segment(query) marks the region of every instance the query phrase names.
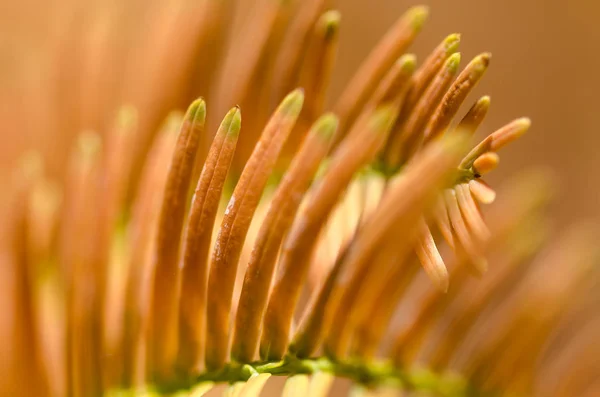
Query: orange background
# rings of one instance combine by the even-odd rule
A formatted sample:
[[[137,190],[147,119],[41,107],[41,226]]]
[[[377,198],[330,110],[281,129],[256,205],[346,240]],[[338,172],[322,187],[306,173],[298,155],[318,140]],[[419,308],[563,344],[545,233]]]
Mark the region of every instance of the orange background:
[[[462,32],[461,50],[464,63],[479,52],[491,51],[493,55],[490,69],[467,103],[484,93],[492,96],[492,108],[481,130],[486,133],[517,117],[528,116],[533,120],[533,128],[529,134],[502,153],[501,168],[490,178],[493,183],[533,165],[549,167],[557,176],[558,191],[553,210],[556,221],[561,225],[576,219],[595,219],[599,216],[600,185],[596,170],[600,168],[600,157],[596,152],[600,144],[600,28],[598,24],[600,2],[579,0],[453,0],[420,1],[431,7],[431,16],[413,48],[420,60],[448,33]],[[48,96],[49,59],[56,28],[54,6],[68,1],[77,5],[81,0],[0,0],[0,181],[0,189],[6,189],[12,168],[24,151],[34,149],[44,153],[51,173],[58,176],[65,165],[68,152],[73,136],[44,133],[44,109],[40,109],[40,97]],[[336,97],[368,52],[401,13],[416,2],[404,0],[336,0],[336,4],[342,15],[341,45],[331,93],[331,97]],[[1,210],[5,194],[0,194]]]
[[[596,149],[599,143],[600,105],[596,95],[600,90],[600,29],[597,24],[600,7],[597,2],[578,0],[483,1],[479,0],[421,1],[431,7],[431,17],[413,48],[420,59],[448,33],[462,32],[461,50],[464,62],[482,50],[493,52],[492,66],[472,97],[484,93],[492,95],[492,109],[482,129],[487,132],[516,117],[529,116],[533,121],[533,127],[529,135],[503,153],[501,166],[491,182],[532,165],[549,166],[558,175],[559,193],[555,208],[556,218],[561,224],[572,218],[592,218],[597,216],[600,190],[596,170],[600,165]],[[0,20],[0,118],[1,122],[0,177],[5,181],[16,160],[25,149],[34,148],[48,154],[50,171],[57,172],[64,164],[69,136],[50,136],[41,132],[34,97],[44,94],[48,43],[53,28],[49,20],[56,1],[26,0],[1,0]],[[336,0],[336,5],[342,14],[341,46],[331,94],[337,94],[369,50],[398,16],[415,2],[392,0]]]

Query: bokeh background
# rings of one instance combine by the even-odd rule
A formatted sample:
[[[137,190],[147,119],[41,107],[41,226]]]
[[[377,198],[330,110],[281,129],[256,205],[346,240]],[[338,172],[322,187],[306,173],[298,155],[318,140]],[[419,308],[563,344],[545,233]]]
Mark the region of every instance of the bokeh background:
[[[492,66],[472,97],[482,92],[492,96],[492,109],[482,130],[488,131],[515,117],[528,116],[534,121],[530,134],[503,154],[500,170],[492,176],[497,180],[531,165],[546,166],[555,172],[559,186],[555,209],[556,221],[564,225],[569,219],[596,217],[599,211],[600,185],[596,171],[600,166],[598,154],[600,116],[598,96],[600,89],[600,30],[597,24],[600,7],[598,2],[582,0],[510,0],[498,1],[458,0],[450,2],[442,0],[419,1],[431,7],[431,17],[412,49],[422,59],[437,42],[450,32],[462,32],[461,52],[466,60],[481,51],[491,51],[493,55]],[[32,149],[38,150],[45,155],[50,174],[62,175],[73,134],[44,127],[53,121],[45,100],[52,101],[60,93],[55,91],[57,65],[51,63],[55,50],[65,45],[60,35],[64,29],[66,1],[1,0],[0,7],[0,118],[2,122],[0,146],[0,179],[5,180],[23,152]],[[341,42],[337,66],[333,80],[331,94],[335,98],[371,48],[401,13],[416,2],[407,0],[336,0],[335,4],[342,14]],[[107,1],[90,1],[87,6],[90,13],[105,6]],[[70,0],[74,8],[85,2]]]
[[[564,223],[571,219],[595,217],[599,214],[600,190],[600,178],[593,172],[600,167],[600,159],[595,153],[599,142],[600,103],[596,94],[600,88],[600,28],[597,23],[600,7],[598,2],[582,0],[514,0],[492,1],[465,0],[449,1],[421,1],[431,7],[430,19],[414,46],[416,54],[422,57],[447,32],[462,32],[461,51],[467,60],[480,51],[488,50],[493,54],[491,67],[475,92],[490,94],[492,98],[492,108],[482,129],[489,132],[507,120],[520,116],[529,116],[534,124],[529,135],[505,152],[500,167],[494,177],[501,178],[533,165],[550,167],[556,175],[558,187],[555,213],[557,222]],[[406,1],[370,1],[351,0],[339,2],[345,23],[341,34],[340,71],[334,84],[334,90],[339,90],[350,75],[351,68],[343,67],[357,64],[399,13],[411,3]]]
[[[402,12],[418,3],[430,6],[432,15],[412,48],[421,61],[446,34],[457,32],[462,34],[461,50],[464,62],[483,50],[493,53],[491,68],[467,102],[483,94],[492,95],[492,109],[480,131],[482,135],[517,117],[528,116],[533,120],[533,127],[528,135],[502,153],[501,168],[490,177],[492,184],[529,167],[540,166],[548,168],[556,175],[557,195],[552,211],[557,225],[564,225],[576,219],[597,219],[600,214],[600,185],[596,170],[600,168],[600,156],[596,153],[600,143],[600,101],[597,96],[600,91],[600,2],[588,0],[505,0],[499,1],[467,0],[333,0],[342,15],[340,50],[329,97],[336,98],[363,59]],[[57,125],[53,112],[54,107],[65,90],[73,89],[72,75],[91,65],[82,63],[70,66],[68,56],[81,61],[94,42],[93,32],[108,28],[100,22],[103,10],[126,0],[0,0],[0,192],[8,187],[12,173],[23,154],[33,150],[42,153],[49,174],[60,180],[65,172],[69,152],[77,132]],[[136,62],[135,53],[129,53],[102,69],[106,73],[121,73]],[[88,32],[89,36],[69,36],[67,23],[74,14],[79,18],[79,32]],[[139,28],[143,16],[129,13],[123,27]],[[139,10],[152,8],[166,0],[129,0],[140,4]],[[0,223],[4,216],[6,194],[0,194]],[[100,85],[91,89],[116,82],[100,79]],[[132,44],[125,33],[121,45]],[[252,0],[247,0],[247,7],[252,8]],[[246,15],[242,10],[237,18]],[[77,89],[84,87],[77,82]]]

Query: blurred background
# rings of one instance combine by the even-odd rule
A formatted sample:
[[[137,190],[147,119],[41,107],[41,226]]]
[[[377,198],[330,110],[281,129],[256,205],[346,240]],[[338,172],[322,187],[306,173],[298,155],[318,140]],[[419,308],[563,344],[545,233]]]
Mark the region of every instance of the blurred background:
[[[476,0],[421,0],[431,8],[430,19],[412,48],[421,60],[447,33],[462,32],[461,51],[465,60],[482,51],[493,52],[492,66],[472,97],[485,93],[492,96],[492,109],[482,129],[487,132],[516,117],[527,116],[533,120],[532,132],[503,154],[501,167],[493,177],[497,180],[531,165],[543,165],[553,169],[559,181],[559,199],[555,204],[556,219],[561,225],[569,219],[597,217],[600,188],[595,171],[600,165],[596,152],[600,121],[596,94],[600,89],[600,29],[596,26],[600,8],[597,2],[581,0],[482,1]],[[93,49],[94,40],[103,37],[103,11],[111,1],[79,1],[1,0],[0,6],[0,116],[2,123],[0,153],[0,179],[7,180],[11,169],[25,151],[33,149],[44,153],[50,175],[62,176],[74,133],[63,127],[56,127],[52,107],[60,100],[61,90],[81,88],[79,83],[70,79],[69,70],[76,72],[93,66],[80,63],[73,65],[63,62],[83,59],[84,48]],[[400,14],[416,2],[403,0],[336,0],[335,5],[342,13],[340,48],[329,97],[335,98],[372,47]],[[118,32],[124,45],[135,44],[130,33],[142,19],[136,12],[126,16],[125,28]],[[115,55],[114,64],[102,66],[105,72],[121,73],[126,67],[126,56]],[[65,24],[72,12],[77,13],[80,26]],[[89,35],[67,35],[67,29],[83,32],[88,28]],[[151,9],[156,2],[144,2],[144,9]],[[100,85],[118,84],[120,82],[105,80]]]
[[[154,130],[172,108],[185,108],[192,97],[207,96],[208,108],[234,105],[229,103],[215,105],[210,92],[218,78],[214,71],[221,53],[204,54],[199,65],[184,57],[195,44],[185,39],[201,23],[190,0],[189,12],[173,12],[169,6],[187,0],[0,0],[0,190],[0,228],[6,217],[8,190],[15,170],[25,154],[35,150],[43,156],[47,175],[59,181],[64,179],[71,150],[79,133],[90,128],[104,136],[110,131],[117,108],[124,103],[142,109],[142,127]],[[600,114],[597,94],[600,90],[600,3],[587,0],[514,0],[492,1],[470,0],[329,0],[342,16],[339,51],[328,97],[330,105],[337,98],[360,64],[398,17],[412,5],[423,4],[430,6],[430,17],[411,49],[420,62],[447,34],[462,33],[460,48],[464,64],[477,54],[487,50],[493,54],[490,69],[466,102],[470,104],[479,96],[486,94],[492,97],[492,107],[478,135],[483,136],[517,117],[530,116],[534,125],[529,133],[502,153],[501,167],[488,180],[493,184],[532,166],[548,167],[556,177],[557,188],[552,210],[554,221],[560,226],[582,219],[596,220],[600,214],[600,186],[596,172],[600,165],[596,149],[600,143]],[[239,0],[240,6],[232,20],[231,29],[236,30],[246,18],[253,18],[252,9],[256,0]],[[13,318],[12,313],[0,313],[0,340],[5,340],[2,332]],[[9,278],[0,277],[0,293],[12,285]],[[174,69],[185,78],[169,79]],[[216,41],[207,47],[218,50],[224,47]],[[157,91],[165,101],[157,104]],[[140,143],[142,153],[149,140]],[[156,119],[148,120],[147,114],[154,114]]]
[[[600,183],[593,171],[600,166],[600,159],[594,154],[598,139],[600,116],[596,94],[600,88],[600,57],[597,51],[600,45],[600,30],[595,22],[600,11],[598,2],[582,0],[538,0],[522,1],[516,0],[494,1],[460,0],[451,2],[440,0],[421,2],[430,6],[431,16],[414,47],[416,54],[422,58],[446,32],[462,32],[461,50],[467,60],[480,51],[489,51],[493,54],[491,67],[475,92],[492,95],[492,107],[482,129],[489,132],[513,117],[528,116],[533,120],[533,129],[518,144],[511,147],[494,177],[501,178],[534,164],[550,167],[558,177],[559,188],[556,209],[557,222],[565,223],[570,219],[595,217],[599,215]],[[339,1],[343,17],[339,72],[334,83],[334,91],[339,90],[367,49],[373,45],[398,14],[409,5],[408,1],[372,1],[366,7],[362,1]]]

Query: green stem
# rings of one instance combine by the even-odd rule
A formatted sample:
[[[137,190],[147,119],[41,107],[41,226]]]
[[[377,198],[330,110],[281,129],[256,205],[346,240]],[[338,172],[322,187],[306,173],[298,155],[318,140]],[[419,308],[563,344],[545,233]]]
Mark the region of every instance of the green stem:
[[[157,389],[162,393],[173,393],[173,392],[193,389],[197,385],[204,382],[223,383],[243,382],[256,375],[266,373],[276,376],[292,376],[298,374],[312,374],[318,372],[323,372],[352,380],[360,384],[369,386],[388,385],[395,386],[403,390],[425,392],[440,396],[456,397],[461,396],[473,396],[473,391],[463,379],[452,375],[438,374],[422,369],[416,369],[406,370],[397,368],[387,363],[374,362],[368,363],[353,361],[339,362],[330,360],[326,358],[304,359],[288,356],[284,360],[272,362],[258,362],[250,364],[230,363],[220,370],[203,373],[186,381],[179,380],[170,384],[163,384]]]

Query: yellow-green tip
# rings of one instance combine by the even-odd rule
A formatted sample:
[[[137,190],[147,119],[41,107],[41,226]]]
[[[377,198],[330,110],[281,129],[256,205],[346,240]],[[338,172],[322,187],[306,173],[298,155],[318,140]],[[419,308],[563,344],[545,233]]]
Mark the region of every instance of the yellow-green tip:
[[[416,56],[413,54],[404,54],[398,59],[397,63],[400,67],[402,72],[405,73],[409,74],[413,72],[416,68],[416,62],[417,64]]]
[[[527,133],[531,126],[531,122],[530,118],[526,117],[523,117],[516,120],[515,121],[515,126],[516,128],[512,135],[512,137],[507,141],[510,141],[518,138]]]
[[[420,6],[416,6],[411,8],[406,12],[405,17],[408,22],[412,28],[416,31],[420,31],[423,25],[427,19],[429,14],[429,7],[422,5]]]
[[[458,53],[453,53],[447,60],[445,66],[451,73],[456,73],[458,70],[460,63],[461,59],[461,55],[460,52],[456,52]]]
[[[181,111],[173,111],[169,113],[162,126],[161,131],[164,131],[166,133],[179,133],[179,128],[182,122],[184,116]]]
[[[322,137],[327,140],[331,139],[334,135],[338,127],[339,121],[337,116],[332,113],[326,113],[316,120],[313,127],[318,135]]]
[[[221,124],[221,128],[223,128],[226,132],[226,137],[237,137],[240,131],[241,127],[241,111],[239,106],[235,106],[234,108],[230,109],[224,118]]]
[[[481,107],[489,108],[491,105],[491,97],[487,95],[486,95],[482,97],[477,101],[477,105]]]
[[[90,131],[85,132],[81,133],[78,139],[78,148],[79,152],[84,159],[88,159],[96,155],[100,151],[101,147],[101,139],[99,135],[95,133]]]
[[[304,91],[302,88],[298,88],[286,96],[281,103],[278,108],[277,112],[293,117],[297,117],[299,114],[302,108],[304,100]]]
[[[318,23],[323,32],[325,37],[327,38],[331,37],[336,34],[339,29],[341,19],[341,15],[339,11],[335,10],[329,10],[321,15]]]
[[[118,116],[118,124],[125,132],[133,125],[137,122],[137,112],[136,108],[130,105],[124,105],[119,109]]]
[[[454,53],[458,50],[460,44],[461,36],[461,35],[457,33],[453,33],[446,37],[443,43],[447,55],[450,55]]]
[[[472,62],[475,64],[477,70],[481,72],[485,71],[488,67],[490,63],[492,55],[489,51],[484,53],[480,54],[475,57]]]
[[[516,121],[521,128],[525,130],[525,131],[529,129],[531,125],[531,119],[527,117],[523,117],[516,120]]]
[[[391,127],[395,120],[398,113],[398,109],[395,105],[387,104],[378,107],[374,112],[369,121],[369,126],[371,131],[378,132],[386,133]]]
[[[206,104],[203,98],[199,98],[192,102],[192,103],[189,107],[184,118],[194,123],[204,123],[206,116]]]

